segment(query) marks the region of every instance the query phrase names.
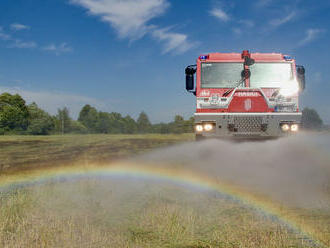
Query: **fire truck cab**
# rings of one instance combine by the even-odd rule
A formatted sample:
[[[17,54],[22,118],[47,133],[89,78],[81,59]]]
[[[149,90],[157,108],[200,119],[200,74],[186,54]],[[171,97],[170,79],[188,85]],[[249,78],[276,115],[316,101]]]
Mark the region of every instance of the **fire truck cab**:
[[[186,90],[196,95],[196,111],[194,115],[195,121],[194,129],[198,140],[208,137],[233,138],[273,138],[287,135],[298,132],[302,114],[299,110],[299,93],[305,89],[305,70],[303,66],[296,65],[294,59],[287,55],[276,53],[250,53],[246,50],[241,53],[211,53],[199,56],[196,65],[190,65],[185,68],[186,80]],[[193,77],[196,73],[196,83]]]

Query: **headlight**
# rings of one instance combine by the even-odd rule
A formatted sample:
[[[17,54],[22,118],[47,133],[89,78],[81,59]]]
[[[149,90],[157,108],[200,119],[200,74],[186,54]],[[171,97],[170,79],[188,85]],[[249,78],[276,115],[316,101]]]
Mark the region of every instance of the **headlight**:
[[[290,128],[289,124],[282,124],[281,127],[282,131],[286,132],[290,130]]]
[[[297,124],[292,124],[291,127],[291,131],[296,132],[299,130],[299,125]]]
[[[202,132],[203,130],[203,125],[199,124],[198,123],[195,127],[196,132]]]
[[[213,129],[213,125],[209,123],[205,124],[204,125],[204,130],[207,131],[211,131]]]

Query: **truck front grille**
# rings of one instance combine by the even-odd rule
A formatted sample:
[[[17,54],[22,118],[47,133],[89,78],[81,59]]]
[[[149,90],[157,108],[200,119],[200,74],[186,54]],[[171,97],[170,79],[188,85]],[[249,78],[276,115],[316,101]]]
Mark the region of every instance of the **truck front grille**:
[[[235,132],[260,132],[261,130],[262,121],[262,117],[258,116],[237,116],[235,117],[234,118],[234,123]]]

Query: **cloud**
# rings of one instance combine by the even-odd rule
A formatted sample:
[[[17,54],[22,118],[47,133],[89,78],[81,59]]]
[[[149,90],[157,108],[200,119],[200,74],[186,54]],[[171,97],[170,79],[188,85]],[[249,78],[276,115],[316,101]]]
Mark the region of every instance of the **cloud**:
[[[66,43],[64,42],[62,43],[58,45],[57,45],[53,43],[46,46],[41,49],[43,50],[53,52],[57,55],[59,55],[63,53],[71,52],[73,50],[72,47],[71,47]]]
[[[239,35],[243,34],[242,33],[242,30],[239,28],[233,28],[232,30],[234,34]]]
[[[21,95],[25,99],[28,104],[34,102],[35,102],[43,109],[53,115],[56,114],[59,108],[68,107],[70,111],[70,113],[73,118],[77,118],[81,109],[85,104],[89,104],[98,108],[99,109],[104,109],[108,106],[100,100],[94,98],[78,95],[58,92],[42,91],[38,91],[26,90],[21,88],[13,87],[0,87],[0,93],[7,92],[13,94],[17,94]]]
[[[81,6],[88,9],[88,13],[92,15],[99,16],[101,20],[111,25],[118,33],[119,37],[123,38],[138,39],[145,35],[148,31],[149,27],[147,23],[152,19],[164,13],[170,4],[165,0],[128,0],[124,1],[118,0],[71,0],[71,3]]]
[[[11,39],[11,36],[8,34],[4,32],[3,27],[0,26],[0,40],[2,40],[6,41]]]
[[[213,8],[209,13],[210,15],[215,17],[219,19],[224,22],[226,22],[230,20],[230,17],[229,16],[225,11],[218,7],[219,8]]]
[[[307,44],[313,41],[319,37],[322,33],[326,32],[327,31],[323,29],[319,29],[315,28],[316,29],[307,29],[305,34],[305,38],[301,40],[298,44],[300,46],[306,45]]]
[[[242,20],[239,20],[238,23],[241,24],[242,24],[249,28],[253,28],[255,25],[255,23],[251,20],[246,19]]]
[[[277,18],[270,21],[269,24],[274,27],[277,27],[282,25],[290,21],[295,17],[296,17],[296,13],[297,12],[293,11],[291,13],[282,18]]]
[[[30,49],[37,48],[38,44],[36,42],[32,41],[24,41],[20,39],[17,39],[4,31],[3,27],[0,26],[0,40],[6,41],[8,44],[7,48],[11,48]],[[64,42],[58,45],[57,45],[53,43],[50,44],[39,49],[53,52],[57,55],[64,53],[70,52],[74,49]],[[30,27],[21,24],[15,23],[16,24],[11,24],[10,28],[13,30],[18,30],[29,29]]]
[[[256,6],[259,7],[265,7],[269,5],[274,0],[259,0],[257,1],[256,2]]]
[[[10,40],[11,38],[11,36],[5,33],[1,32],[0,33],[0,39],[3,40]]]
[[[70,0],[71,3],[86,8],[90,15],[98,16],[102,21],[107,23],[116,30],[120,38],[127,38],[131,40],[137,40],[148,34],[154,39],[160,42],[164,45],[163,52],[166,53],[176,51],[180,53],[185,52],[194,45],[188,42],[188,38],[186,34],[179,33],[170,31],[170,28],[161,28],[155,25],[149,23],[151,20],[164,14],[170,5],[167,0],[128,0],[124,1],[120,0]]]
[[[23,30],[27,30],[31,28],[29,26],[17,23],[14,23],[10,25],[11,30],[18,31]]]
[[[166,53],[176,51],[180,53],[183,53],[195,46],[195,43],[188,42],[187,35],[179,33],[177,33],[169,31],[169,28],[164,28],[162,29],[156,29],[152,31],[152,36],[156,39],[160,41],[165,43],[163,53]]]
[[[12,42],[8,47],[9,48],[19,48],[23,49],[26,48],[30,49],[35,48],[37,47],[37,43],[33,41],[24,41],[17,39],[13,40],[13,44]]]
[[[23,41],[19,39],[16,39],[9,34],[6,33],[2,27],[0,27],[0,40],[7,41],[5,42],[11,43],[6,47],[11,48],[21,48],[21,49],[25,48],[32,49],[30,48],[35,48],[38,46],[36,42],[32,41]]]

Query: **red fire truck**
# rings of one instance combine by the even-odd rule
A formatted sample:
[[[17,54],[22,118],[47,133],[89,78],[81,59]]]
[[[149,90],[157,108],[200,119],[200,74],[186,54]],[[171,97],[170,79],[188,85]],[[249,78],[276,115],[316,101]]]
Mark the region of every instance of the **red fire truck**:
[[[196,65],[190,65],[185,68],[186,80],[186,89],[195,95],[197,99],[195,118],[195,131],[197,140],[207,137],[236,138],[271,138],[283,136],[298,132],[301,118],[298,99],[299,94],[305,87],[305,70],[303,66],[298,66],[290,56],[277,53],[250,53],[246,50],[241,53],[211,53],[199,56]],[[196,72],[196,84],[193,78]]]

